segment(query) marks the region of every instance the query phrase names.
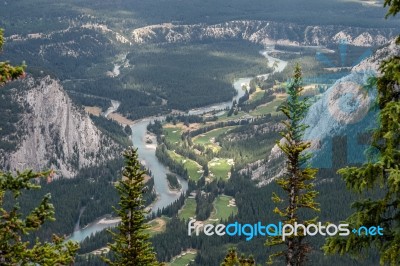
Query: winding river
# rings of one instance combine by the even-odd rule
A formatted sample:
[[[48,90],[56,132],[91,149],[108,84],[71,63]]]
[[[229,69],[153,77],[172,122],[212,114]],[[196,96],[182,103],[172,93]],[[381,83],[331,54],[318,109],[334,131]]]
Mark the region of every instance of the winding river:
[[[120,105],[120,102],[119,101],[111,100],[111,105],[102,115],[107,118],[109,114],[110,114],[116,111]]]
[[[170,172],[167,167],[160,163],[155,155],[156,147],[156,143],[150,144],[146,144],[147,129],[147,125],[152,122],[157,118],[147,118],[141,120],[137,122],[131,126],[132,130],[132,142],[134,147],[138,149],[139,159],[146,168],[150,169],[154,178],[155,189],[158,197],[156,201],[152,206],[152,210],[155,211],[162,208],[167,206],[173,202],[179,197],[181,193],[186,191],[188,187],[187,181],[181,178],[178,179],[182,186],[181,192],[170,191],[166,178],[166,174]],[[164,118],[159,116],[157,119],[161,120]]]
[[[137,148],[139,153],[139,159],[143,165],[150,169],[154,177],[155,189],[157,193],[157,200],[152,206],[152,210],[154,211],[167,206],[179,198],[180,194],[187,190],[188,184],[186,180],[179,178],[182,188],[180,192],[175,192],[170,190],[166,179],[166,174],[170,172],[167,167],[160,163],[155,155],[156,144],[150,144],[146,143],[147,133],[147,125],[155,120],[163,120],[165,117],[150,117],[135,122],[131,127],[132,131],[132,140],[133,146]],[[232,84],[237,93],[231,101],[224,102],[200,108],[190,110],[187,114],[198,115],[217,110],[222,110],[231,107],[233,100],[238,101],[245,93],[243,86],[249,86],[252,77],[246,77],[237,80]],[[120,221],[116,220],[108,220],[103,218],[95,221],[84,228],[76,231],[71,235],[70,240],[81,241],[92,234],[107,228],[115,226]],[[270,67],[274,66],[274,72],[281,72],[286,66],[288,62],[272,57],[267,53],[274,51],[274,47],[269,47],[259,53],[268,59],[268,63]],[[112,100],[112,106],[103,114],[106,118],[110,113],[114,112],[118,109],[120,102]],[[259,75],[266,78],[269,74]]]

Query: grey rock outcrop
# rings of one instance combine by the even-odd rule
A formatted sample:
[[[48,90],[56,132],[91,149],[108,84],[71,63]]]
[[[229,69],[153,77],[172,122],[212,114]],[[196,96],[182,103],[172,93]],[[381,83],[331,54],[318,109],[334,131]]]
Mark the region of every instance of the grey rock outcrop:
[[[71,100],[63,89],[59,82],[47,76],[41,79],[28,78],[21,83],[24,90],[17,90],[16,104],[24,105],[25,112],[19,126],[24,127],[25,134],[21,138],[19,145],[11,152],[7,154],[0,150],[2,168],[12,170],[32,169],[37,171],[45,169],[55,169],[56,175],[69,178],[74,177],[79,169],[83,167],[92,166],[113,158],[120,152],[121,147],[97,129],[88,115],[73,104]]]
[[[312,162],[312,166],[318,168],[330,168],[334,167],[334,155],[332,150],[333,140],[336,137],[344,138],[347,143],[346,152],[347,158],[340,158],[348,164],[355,164],[364,162],[366,158],[364,152],[366,147],[365,143],[360,143],[360,137],[362,133],[377,126],[377,116],[378,110],[371,109],[376,96],[376,89],[365,90],[365,86],[371,76],[380,75],[379,70],[380,63],[387,58],[395,55],[400,56],[400,47],[395,45],[395,41],[391,40],[387,45],[377,51],[370,57],[364,60],[357,65],[353,67],[350,74],[340,79],[321,96],[310,108],[303,123],[309,126],[305,133],[304,139],[311,141],[313,155]],[[253,172],[253,178],[259,181],[260,186],[268,184],[278,176],[282,175],[284,168],[284,160],[283,155],[279,148],[275,145],[265,163]]]
[[[320,26],[314,26],[300,25],[292,23],[286,23],[267,21],[240,20],[238,21],[231,21],[213,25],[201,24],[184,25],[168,23],[152,25],[132,30],[131,39],[131,43],[158,43],[163,42],[172,43],[211,40],[223,40],[240,39],[264,45],[280,44],[293,45],[319,45],[336,44],[345,40],[348,44],[360,46],[371,46],[382,45],[386,43],[397,34],[399,33],[399,29],[386,29],[364,28],[328,25]]]

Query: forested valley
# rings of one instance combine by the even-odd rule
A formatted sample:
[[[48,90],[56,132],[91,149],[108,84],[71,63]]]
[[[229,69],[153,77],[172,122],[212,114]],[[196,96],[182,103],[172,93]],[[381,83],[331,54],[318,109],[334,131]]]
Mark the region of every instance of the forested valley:
[[[145,221],[158,261],[172,265],[211,266],[220,265],[229,249],[234,247],[239,254],[253,255],[257,264],[264,264],[278,248],[265,246],[265,238],[257,237],[248,242],[244,237],[188,236],[188,222],[195,218],[200,224],[274,222],[279,221],[272,198],[275,194],[285,197],[274,179],[285,164],[275,146],[282,137],[282,122],[286,119],[280,110],[288,103],[287,89],[297,62],[301,64],[305,90],[299,100],[309,99],[311,103],[317,103],[336,82],[352,73],[354,66],[386,45],[351,45],[342,40],[325,46],[303,46],[278,37],[296,38],[304,33],[291,34],[290,27],[297,24],[310,25],[307,32],[329,31],[338,26],[373,28],[377,32],[391,36],[397,35],[398,19],[385,21],[383,8],[353,2],[302,0],[302,8],[293,7],[293,1],[192,1],[184,2],[176,0],[124,1],[73,0],[62,3],[41,0],[37,2],[23,0],[0,4],[0,28],[6,28],[4,52],[0,54],[0,62],[10,60],[12,64],[27,63],[26,76],[38,78],[49,76],[59,81],[80,112],[85,112],[85,108],[95,108],[99,113],[89,113],[90,119],[98,129],[120,147],[138,146],[132,142],[137,123],[149,120],[142,142],[146,148],[154,151],[156,159],[168,170],[165,176],[154,176],[146,160],[140,160],[142,170],[146,171],[144,198],[147,215]],[[119,200],[115,186],[122,177],[124,162],[122,156],[98,165],[81,169],[75,177],[40,180],[41,190],[26,190],[18,200],[21,212],[25,215],[49,192],[55,209],[55,221],[45,223],[40,230],[23,238],[33,243],[36,238],[49,241],[54,233],[69,237],[73,232],[94,224],[104,217],[106,221],[117,218],[113,206],[118,206]],[[336,171],[344,167],[359,167],[360,164],[349,162],[350,153],[345,134],[317,141],[331,144],[319,154],[331,156],[331,167],[319,167],[315,183],[321,210],[317,220],[338,223],[353,213],[350,204],[360,197],[347,190],[348,185]],[[134,39],[133,29],[149,30],[148,38],[161,25],[161,31],[177,26],[226,24],[242,20],[265,20],[289,24],[287,32],[275,32],[271,45],[245,35],[251,26],[236,37],[227,37],[233,29],[217,28],[214,37],[202,37],[192,41],[174,41],[180,38],[179,33],[168,35],[168,41],[157,42],[157,36],[149,42]],[[19,126],[24,114],[31,111],[18,100],[18,91],[26,88],[9,89],[19,82],[0,87],[0,150],[10,153],[18,147],[26,129]],[[324,255],[325,237],[314,237],[309,240],[313,247],[307,265],[378,265],[380,260],[377,251],[366,252],[363,261],[347,255]],[[114,258],[106,247],[113,237],[105,229],[81,241],[74,265],[106,265],[99,255]],[[166,191],[177,199],[173,202],[156,210],[151,210],[162,196],[156,188],[160,178],[166,179]],[[124,118],[119,120],[103,114],[112,105],[111,99],[120,104],[113,113]],[[369,130],[355,137],[362,145],[371,144],[371,135]],[[4,196],[6,210],[17,203],[10,192]],[[202,108],[227,103],[223,108],[201,112]],[[367,194],[374,199],[385,195],[383,189]]]

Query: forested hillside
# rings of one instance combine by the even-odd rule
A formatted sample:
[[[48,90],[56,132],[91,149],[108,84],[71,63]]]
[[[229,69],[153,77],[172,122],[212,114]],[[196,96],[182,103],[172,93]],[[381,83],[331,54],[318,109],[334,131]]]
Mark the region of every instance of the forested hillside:
[[[298,62],[302,65],[303,89],[298,101],[307,98],[312,105],[304,123],[310,126],[305,132],[305,141],[311,141],[312,165],[319,170],[314,184],[320,209],[318,221],[339,223],[352,213],[349,203],[358,197],[346,189],[346,184],[337,173],[338,169],[348,166],[358,166],[366,160],[362,155],[371,138],[370,130],[376,127],[377,110],[373,108],[377,96],[376,85],[369,81],[378,74],[380,61],[389,56],[399,56],[399,50],[393,39],[400,33],[398,18],[384,19],[385,9],[368,1],[310,0],[217,0],[166,0],[130,1],[70,0],[64,1],[38,0],[21,0],[0,2],[0,28],[5,28],[4,53],[0,53],[0,62],[9,60],[13,65],[26,62],[26,75],[0,88],[0,165],[3,171],[31,168],[36,170],[55,169],[47,180],[38,181],[42,188],[37,191],[26,191],[19,199],[21,212],[26,214],[48,193],[52,194],[56,221],[44,223],[40,230],[26,237],[31,243],[37,237],[42,240],[49,240],[53,233],[70,236],[75,232],[90,231],[103,222],[102,228],[115,226],[119,220],[112,206],[118,206],[118,195],[115,189],[123,166],[121,151],[132,144],[139,151],[138,164],[146,171],[143,209],[149,212],[144,221],[158,260],[169,265],[219,266],[232,246],[240,254],[253,255],[257,264],[263,264],[278,248],[265,246],[265,237],[256,237],[249,242],[246,237],[188,236],[188,221],[194,218],[199,225],[236,222],[255,224],[281,221],[272,199],[285,196],[274,181],[284,173],[285,161],[277,144],[282,138],[284,116],[281,111],[288,103],[287,87],[291,84],[293,71]],[[378,265],[379,258],[375,250],[367,253],[362,261],[347,256],[325,256],[322,250],[326,238],[315,237],[310,239],[309,265]],[[105,247],[112,239],[105,229],[82,239],[75,265],[105,265],[98,255],[115,256]],[[10,193],[4,196],[8,210],[15,202]],[[381,196],[382,190],[372,195]]]

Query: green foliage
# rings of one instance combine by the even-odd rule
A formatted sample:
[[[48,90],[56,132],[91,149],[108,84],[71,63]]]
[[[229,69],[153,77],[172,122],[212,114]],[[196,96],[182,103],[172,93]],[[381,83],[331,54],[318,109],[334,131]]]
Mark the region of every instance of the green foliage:
[[[54,220],[54,208],[50,201],[51,197],[50,194],[46,194],[38,206],[32,210],[24,217],[20,211],[19,203],[18,202],[8,210],[3,208],[5,195],[10,192],[16,202],[21,195],[23,190],[29,190],[40,189],[40,186],[36,184],[34,180],[49,176],[50,172],[35,173],[31,171],[25,171],[23,172],[17,172],[16,176],[10,173],[6,173],[0,172],[0,261],[2,265],[33,265],[37,264],[44,265],[68,265],[74,262],[75,254],[79,248],[78,244],[70,241],[64,242],[63,238],[53,235],[51,244],[47,242],[41,243],[37,238],[33,245],[30,245],[28,241],[23,241],[23,237],[34,231],[37,231],[45,222]]]
[[[362,226],[379,226],[383,228],[383,236],[351,235],[346,238],[334,237],[328,238],[323,248],[326,253],[331,254],[336,253],[358,255],[365,250],[375,249],[379,251],[381,265],[400,265],[400,226],[399,222],[400,212],[400,122],[400,95],[399,91],[400,81],[400,57],[396,56],[382,62],[380,68],[382,75],[372,81],[377,86],[378,94],[377,102],[380,109],[379,119],[380,125],[374,133],[372,141],[372,149],[379,152],[370,155],[368,162],[359,167],[346,167],[338,171],[344,180],[348,188],[360,195],[360,199],[354,202],[352,206],[355,211],[346,221],[355,228]],[[386,0],[384,5],[390,7],[386,16],[395,16],[400,10],[400,1]]]
[[[312,169],[306,164],[311,155],[304,152],[311,146],[310,142],[304,141],[302,139],[305,129],[308,127],[302,123],[309,107],[307,100],[300,99],[303,88],[301,87],[302,81],[302,75],[300,66],[298,64],[295,68],[293,79],[288,88],[288,100],[280,109],[287,118],[283,123],[286,129],[281,134],[284,140],[276,143],[287,157],[286,163],[287,167],[284,176],[278,179],[277,184],[287,193],[286,200],[274,193],[272,199],[277,204],[285,203],[287,205],[283,208],[275,208],[274,212],[280,215],[284,219],[283,223],[293,225],[297,222],[306,226],[315,222],[316,218],[305,220],[304,215],[299,213],[304,210],[319,211],[319,205],[314,201],[318,193],[314,189],[313,181],[317,172],[317,169]],[[279,256],[284,256],[286,260],[287,265],[304,265],[307,255],[311,250],[310,245],[304,241],[304,232],[288,237],[285,241],[279,236],[268,238],[266,245],[271,246],[285,244],[287,248],[270,256],[269,263],[273,263],[273,258]]]
[[[11,84],[6,84],[0,91],[0,97],[1,101],[0,108],[0,149],[7,153],[16,149],[27,128],[18,125],[22,118],[25,112],[23,106],[15,100],[15,91],[10,88],[16,87],[19,91],[19,82],[15,82]]]
[[[179,189],[177,190],[181,189],[181,185],[178,180],[176,175],[172,174],[167,174],[167,180],[170,188],[173,189]]]
[[[384,5],[384,7],[389,7],[388,11],[386,15],[386,18],[390,16],[395,16],[399,11],[400,13],[400,2],[397,0],[385,0]]]
[[[202,191],[197,191],[196,198],[196,219],[200,221],[204,221],[208,219],[210,215],[214,208],[213,202],[215,198],[215,196],[211,194],[211,195],[206,194],[201,192]]]
[[[228,253],[224,259],[224,262],[220,264],[222,265],[220,266],[247,266],[256,265],[255,262],[255,261],[251,255],[249,258],[246,258],[243,254],[240,258],[237,254],[236,250],[232,249],[231,248],[228,252]]]
[[[100,116],[90,115],[90,117],[94,123],[103,133],[107,135],[111,138],[116,142],[126,147],[130,145],[131,142],[129,133],[131,133],[130,127],[128,125],[125,129],[119,124],[116,121],[108,119],[102,116]]]
[[[271,72],[264,58],[259,55],[261,46],[238,40],[239,41],[218,41],[210,43],[176,44],[148,44],[138,47],[127,55],[130,62],[135,62],[135,69],[126,75],[121,74],[121,78],[130,88],[142,90],[156,95],[167,100],[167,106],[172,109],[187,110],[229,100],[235,95],[232,86],[232,81],[236,78],[251,75],[263,74]],[[124,112],[124,108],[119,111]]]
[[[196,253],[192,251],[188,252],[185,253],[187,254],[182,254],[182,255],[175,258],[168,264],[166,265],[171,266],[185,266],[190,265],[191,261],[193,261],[196,256]]]
[[[195,218],[196,216],[196,208],[197,204],[195,199],[193,198],[189,198],[185,200],[185,203],[180,212],[178,217],[181,219],[188,220],[191,218]]]
[[[398,87],[400,83],[400,58],[392,58],[382,63],[381,68],[382,76],[378,78],[376,82],[378,90],[378,103],[381,109],[380,114],[380,126],[373,135],[373,148],[379,151],[379,155],[372,158],[361,167],[347,167],[339,170],[348,188],[360,195],[361,199],[351,204],[355,211],[346,221],[355,228],[362,226],[381,226],[384,230],[384,235],[380,237],[351,235],[345,239],[337,237],[328,239],[324,247],[326,253],[337,253],[342,254],[347,253],[358,255],[363,249],[375,248],[380,252],[380,264],[398,265],[400,261],[400,238],[398,218],[400,214],[399,208],[400,194],[400,174],[399,170],[400,162],[400,97],[398,91]],[[384,191],[383,195],[371,198],[369,192]]]
[[[115,209],[117,215],[121,218],[121,222],[117,227],[117,233],[110,231],[115,242],[113,244],[109,244],[110,250],[114,253],[115,257],[112,262],[110,259],[104,258],[105,262],[110,265],[123,265],[142,266],[159,265],[157,261],[150,242],[148,240],[150,235],[144,232],[149,226],[145,221],[146,210],[143,195],[145,189],[144,178],[145,172],[141,170],[137,150],[130,148],[123,153],[126,160],[126,165],[122,174],[122,178],[116,186],[116,188],[120,196],[119,209]]]
[[[26,67],[24,63],[20,66],[13,66],[8,62],[0,62],[0,86],[9,81],[15,80],[16,79],[24,75],[25,74],[24,70]],[[1,52],[4,42],[4,30],[0,28],[0,50]]]
[[[238,214],[238,210],[236,206],[229,205],[230,201],[234,198],[229,196],[223,195],[219,195],[215,200],[213,204],[214,205],[214,209],[211,215],[210,219],[227,220],[230,216],[234,216]]]

